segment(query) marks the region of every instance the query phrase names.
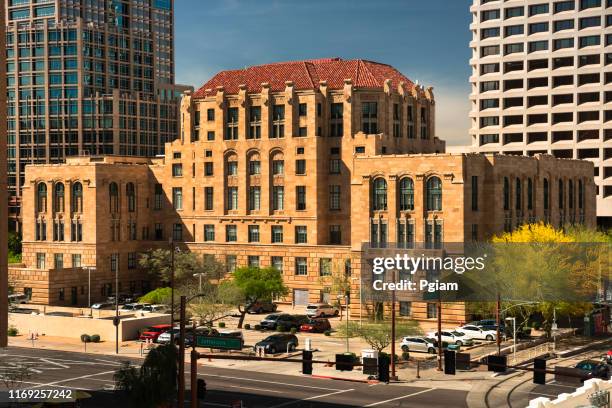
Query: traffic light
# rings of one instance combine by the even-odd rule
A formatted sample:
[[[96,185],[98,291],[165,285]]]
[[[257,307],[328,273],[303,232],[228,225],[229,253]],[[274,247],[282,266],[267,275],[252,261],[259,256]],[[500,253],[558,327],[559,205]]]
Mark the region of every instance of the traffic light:
[[[355,358],[353,354],[336,354],[336,370],[343,371],[352,371],[354,367],[354,362]]]
[[[445,374],[454,375],[456,374],[456,355],[455,351],[451,350],[444,350],[444,372]]]
[[[201,400],[205,398],[207,392],[205,379],[199,378],[197,380],[197,398]]]
[[[303,350],[302,363],[302,373],[305,374],[312,375],[312,367],[313,369],[312,358],[313,354],[312,351]]]
[[[501,356],[491,355],[487,357],[487,359],[488,371],[492,371],[496,373],[502,373],[506,371],[507,367],[507,357],[505,356]]]
[[[381,382],[389,383],[390,379],[389,372],[390,363],[390,359],[389,356],[385,355],[379,355],[378,358],[378,380]]]
[[[546,384],[546,371],[545,373],[546,365],[546,359],[537,358],[535,359],[534,360],[534,368],[533,383],[538,384]]]

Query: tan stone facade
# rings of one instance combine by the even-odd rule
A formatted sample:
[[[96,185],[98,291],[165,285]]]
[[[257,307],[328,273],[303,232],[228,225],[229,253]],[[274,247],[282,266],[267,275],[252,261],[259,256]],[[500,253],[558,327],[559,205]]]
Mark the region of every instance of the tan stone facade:
[[[281,301],[297,304],[328,299],[329,270],[351,272],[351,311],[358,314],[363,242],[460,242],[483,239],[530,220],[545,220],[556,225],[581,222],[591,226],[595,225],[595,190],[590,162],[563,160],[544,155],[531,158],[472,154],[444,154],[444,143],[433,137],[435,104],[432,91],[412,85],[406,93],[405,83],[381,78],[379,86],[355,87],[352,79],[322,81],[304,90],[301,82],[285,81],[281,90],[275,83],[265,82],[258,91],[247,86],[231,87],[205,87],[183,99],[181,111],[184,132],[182,139],[166,145],[164,157],[150,160],[121,157],[73,158],[60,165],[34,165],[27,168],[24,189],[24,266],[11,268],[19,290],[28,287],[35,302],[58,304],[83,304],[87,300],[89,271],[74,268],[96,266],[91,274],[92,300],[98,300],[115,291],[114,276],[118,272],[119,292],[144,292],[150,287],[147,276],[137,268],[137,254],[153,247],[167,247],[169,239],[196,253],[211,254],[229,267],[250,265],[273,266],[281,269],[291,293]],[[447,305],[443,318],[449,321],[466,321],[464,304]],[[431,319],[431,307],[421,301],[408,308],[415,319]],[[557,203],[559,179],[565,187],[561,210]],[[391,67],[370,67],[370,73]],[[365,305],[366,314],[372,312],[371,305]],[[544,190],[549,194],[544,209]]]

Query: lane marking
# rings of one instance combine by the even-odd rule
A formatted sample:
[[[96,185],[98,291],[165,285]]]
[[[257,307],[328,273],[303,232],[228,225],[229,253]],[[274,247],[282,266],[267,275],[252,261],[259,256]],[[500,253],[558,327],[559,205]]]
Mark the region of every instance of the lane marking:
[[[46,357],[47,359],[60,361],[64,363],[83,364],[96,364],[100,365],[96,361],[104,362],[103,365],[119,365],[122,363],[118,362],[112,363],[108,360],[99,360],[95,359],[89,360],[74,360],[55,358]],[[40,360],[45,357],[38,357],[30,355],[10,354],[0,354],[0,357],[21,357],[26,358],[32,360],[36,360],[36,362]]]
[[[52,365],[56,365],[62,368],[69,369],[67,368],[71,368],[70,367],[66,365],[53,361],[47,358],[41,358],[40,361],[42,361]]]
[[[277,405],[270,407],[273,408],[278,408],[287,406],[306,401],[322,398],[333,395],[354,391],[354,389],[346,389],[348,390],[343,390],[319,395],[292,401],[287,402]]]
[[[302,388],[315,389],[329,391],[345,391],[340,389],[311,386],[298,384],[286,383],[275,381],[260,380],[256,379],[229,376],[210,374],[206,374],[198,373],[198,375],[208,377],[213,377],[238,380],[243,380],[251,382],[258,382],[272,384],[289,386]]]
[[[283,394],[283,392],[282,391],[272,390],[268,389],[251,387],[247,387],[232,385],[224,385],[224,387],[236,388],[241,389],[259,391],[261,391],[274,393]]]
[[[65,379],[59,380],[52,382],[44,384],[40,384],[39,386],[45,386],[49,385],[50,386],[56,384],[65,383],[87,378],[93,377],[106,374],[112,373],[116,372],[113,370],[109,371],[91,374],[76,377]],[[32,387],[35,388],[37,387]]]
[[[390,399],[373,403],[368,405],[365,405],[364,408],[367,407],[371,407],[376,406],[390,402],[406,398],[429,392],[430,392],[437,389],[435,388],[429,388],[431,389],[427,389],[403,396]]]

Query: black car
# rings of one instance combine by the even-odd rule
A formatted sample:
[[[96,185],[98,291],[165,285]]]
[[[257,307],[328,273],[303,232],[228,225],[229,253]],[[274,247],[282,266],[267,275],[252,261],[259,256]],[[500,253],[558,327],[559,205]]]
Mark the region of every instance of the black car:
[[[610,366],[604,362],[593,360],[584,360],[576,364],[575,368],[579,369],[582,373],[584,375],[583,380],[594,378],[598,378],[606,380],[610,377]]]
[[[469,323],[469,325],[474,325],[482,328],[488,330],[493,330],[493,331],[497,330],[497,328],[496,319],[485,319],[481,320]],[[505,332],[506,334],[506,329],[505,325],[502,320],[502,322],[500,322],[500,333],[504,334]]]
[[[261,327],[264,329],[276,330],[279,325],[284,327],[287,331],[293,328],[299,329],[301,325],[309,320],[307,316],[303,315],[296,315],[284,314],[273,314],[269,315],[260,322]]]
[[[258,301],[251,305],[247,311],[249,313],[259,314],[264,313],[268,313],[275,312],[277,309],[277,305],[274,303],[270,301]]]
[[[293,351],[297,348],[298,344],[298,340],[296,336],[292,334],[274,334],[255,344],[254,349],[256,352],[261,346],[266,354],[274,354],[278,352],[289,352]]]

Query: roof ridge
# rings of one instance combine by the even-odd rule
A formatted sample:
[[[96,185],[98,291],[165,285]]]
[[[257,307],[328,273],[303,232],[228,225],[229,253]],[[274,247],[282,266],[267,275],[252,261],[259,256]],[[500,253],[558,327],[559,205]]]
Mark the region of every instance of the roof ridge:
[[[315,87],[314,82],[310,71],[307,64],[313,64],[310,62],[306,61],[302,61],[304,68],[304,69],[309,80],[310,84],[314,89]]]

